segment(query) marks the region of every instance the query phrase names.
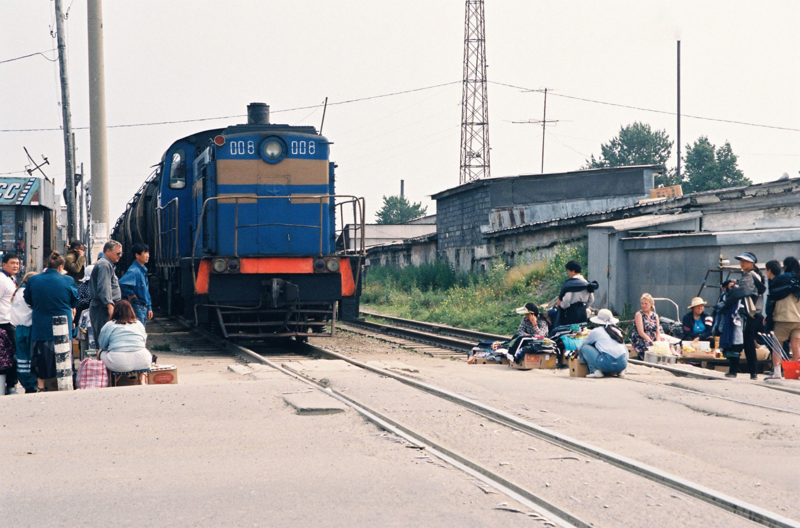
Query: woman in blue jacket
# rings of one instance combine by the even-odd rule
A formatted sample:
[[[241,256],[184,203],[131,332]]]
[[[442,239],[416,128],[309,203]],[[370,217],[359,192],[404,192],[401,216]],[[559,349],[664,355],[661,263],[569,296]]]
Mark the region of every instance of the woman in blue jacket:
[[[707,304],[701,297],[694,297],[688,308],[690,311],[682,318],[683,332],[683,340],[688,341],[695,341],[706,340],[712,337],[713,319],[709,314],[704,311]]]

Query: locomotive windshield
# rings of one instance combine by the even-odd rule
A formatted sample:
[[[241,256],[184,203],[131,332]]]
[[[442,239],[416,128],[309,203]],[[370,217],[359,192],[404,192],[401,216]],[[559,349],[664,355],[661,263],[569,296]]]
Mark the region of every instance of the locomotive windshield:
[[[186,187],[185,153],[183,149],[180,149],[173,153],[170,168],[169,188],[173,189],[182,189]]]

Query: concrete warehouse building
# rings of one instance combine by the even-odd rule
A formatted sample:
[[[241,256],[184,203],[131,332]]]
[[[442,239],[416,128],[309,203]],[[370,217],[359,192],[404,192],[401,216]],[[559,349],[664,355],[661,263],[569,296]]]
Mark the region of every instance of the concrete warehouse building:
[[[539,228],[543,223],[631,206],[643,199],[648,199],[654,186],[654,175],[663,171],[665,167],[658,165],[650,165],[586,170],[562,173],[494,178],[472,182],[432,195],[437,203],[437,256],[448,261],[457,269],[478,271],[486,269],[489,261],[496,256],[502,257],[509,266],[546,258],[547,251],[561,242],[568,242],[585,238],[585,224],[577,228],[549,229],[545,233]]]
[[[482,180],[449,189],[433,196],[437,201],[436,232],[393,242],[368,249],[367,264],[402,267],[444,258],[459,270],[482,271],[495,256],[511,266],[549,258],[559,244],[588,243],[588,277],[600,283],[595,306],[608,306],[620,314],[628,303],[635,310],[643,292],[674,300],[683,309],[699,291],[704,279],[714,289],[701,292],[709,302],[717,299],[716,285],[736,266],[735,255],[746,250],[755,252],[761,263],[800,254],[800,179],[796,178],[734,188],[694,193],[676,198],[650,199],[654,175],[665,169],[661,166],[640,166]],[[720,270],[720,260],[729,260],[730,266]],[[672,318],[674,308],[659,307]]]
[[[650,213],[639,215],[644,207],[632,207],[628,218],[599,222],[588,225],[589,276],[601,284],[596,296],[596,305],[608,307],[620,313],[628,302],[634,310],[638,309],[638,300],[643,292],[671,299],[679,305],[682,314],[693,296],[697,296],[706,277],[708,289],[702,291],[705,301],[716,302],[720,280],[738,266],[733,257],[746,250],[755,253],[763,270],[763,263],[773,259],[782,261],[786,256],[800,256],[800,177],[743,187],[695,193],[649,205]],[[673,308],[658,307],[669,317],[674,317]],[[728,260],[731,264],[725,268],[720,267],[721,260]]]

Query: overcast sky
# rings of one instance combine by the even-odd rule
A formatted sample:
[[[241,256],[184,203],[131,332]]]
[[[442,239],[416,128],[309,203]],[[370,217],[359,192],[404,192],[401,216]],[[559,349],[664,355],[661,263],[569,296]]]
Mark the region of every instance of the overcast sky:
[[[322,109],[284,110],[316,105],[330,98],[323,132],[333,143],[330,156],[338,163],[337,191],[366,197],[370,222],[384,195],[398,194],[402,178],[409,198],[436,209],[428,196],[458,184],[464,2],[460,0],[350,1],[311,0],[281,1],[140,0],[133,2],[105,1],[104,12],[107,122],[109,126],[244,115],[249,101],[269,103],[273,122],[320,126]],[[545,172],[576,170],[623,126],[639,120],[676,137],[676,116],[582,101],[567,96],[668,112],[676,110],[676,39],[682,40],[682,112],[688,115],[788,128],[795,131],[684,118],[682,122],[682,144],[691,143],[704,134],[717,146],[729,140],[745,175],[757,183],[777,179],[785,172],[796,178],[800,169],[800,1],[702,1],[561,2],[490,0],[485,1],[492,177],[538,173],[541,161],[541,127],[513,122],[542,118],[542,95],[494,83],[549,90],[547,118],[560,121],[546,131]],[[173,140],[201,130],[244,122],[244,116],[218,120],[108,129],[111,217],[115,220]],[[55,128],[62,126],[57,64],[38,56],[0,64],[0,130]],[[37,51],[55,59],[53,0],[0,0],[0,62]],[[73,128],[86,127],[89,123],[86,1],[63,0],[69,11],[67,29]],[[23,171],[27,163],[23,146],[38,160],[45,154],[52,164],[44,170],[64,188],[63,136],[57,131],[0,132],[0,173]],[[89,169],[89,131],[77,129],[77,161]],[[445,84],[436,88],[346,104],[333,103]]]

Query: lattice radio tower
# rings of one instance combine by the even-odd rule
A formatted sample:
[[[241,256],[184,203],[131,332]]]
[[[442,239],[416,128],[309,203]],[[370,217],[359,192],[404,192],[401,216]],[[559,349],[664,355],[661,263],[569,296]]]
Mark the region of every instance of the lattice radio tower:
[[[479,179],[490,177],[490,150],[489,141],[485,35],[484,0],[466,0],[463,78],[461,147],[460,172],[460,185]]]

